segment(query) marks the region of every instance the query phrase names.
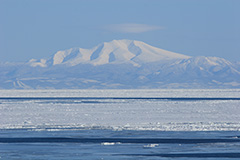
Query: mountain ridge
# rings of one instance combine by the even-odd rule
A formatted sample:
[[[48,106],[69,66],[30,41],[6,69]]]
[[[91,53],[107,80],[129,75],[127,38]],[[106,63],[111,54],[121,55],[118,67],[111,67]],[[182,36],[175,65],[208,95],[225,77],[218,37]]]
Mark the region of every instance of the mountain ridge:
[[[222,58],[216,57],[204,57],[206,56],[193,57],[160,49],[149,45],[141,41],[125,40],[115,40],[102,43],[90,49],[77,48],[72,48],[65,50],[59,51],[48,58],[39,60],[33,59],[26,63],[19,63],[14,65],[14,63],[0,63],[0,89],[116,89],[171,88],[240,88],[240,63],[234,63]]]
[[[81,63],[85,63],[95,65],[101,65],[110,63],[114,63],[118,64],[123,63],[130,63],[136,66],[140,66],[144,63],[154,62],[164,60],[183,59],[191,57],[184,55],[168,51],[151,46],[143,42],[134,40],[112,40],[114,41],[106,42],[102,43],[90,49],[76,48],[71,48],[66,50],[62,50],[57,52],[51,57],[47,61],[47,59],[34,60],[34,59],[30,60],[29,63],[32,67],[37,66],[45,67],[51,65],[65,64],[71,66],[77,65]]]

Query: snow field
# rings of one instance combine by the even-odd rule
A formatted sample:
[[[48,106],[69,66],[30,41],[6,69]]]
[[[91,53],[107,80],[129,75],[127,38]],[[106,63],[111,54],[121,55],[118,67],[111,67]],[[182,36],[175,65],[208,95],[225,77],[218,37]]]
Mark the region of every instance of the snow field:
[[[240,117],[240,112],[239,108],[240,100],[208,100],[186,101],[177,101],[153,99],[121,99],[61,99],[36,99],[12,100],[0,99],[0,129],[17,128],[46,129],[83,128],[81,129],[91,128],[114,129],[119,130],[123,129],[144,130],[182,131],[231,130],[240,130],[240,125],[239,121]],[[151,94],[153,96],[162,93],[165,97],[167,93],[171,93],[181,96],[175,92],[167,90],[159,90],[151,91],[143,90],[138,92],[139,95],[148,96]],[[123,91],[129,98],[135,91],[120,90],[116,91],[108,91],[104,92],[106,97],[110,95],[116,96],[116,94],[123,96]],[[22,93],[26,96],[30,94],[35,93],[32,97],[41,95],[44,91],[16,91]],[[84,91],[77,90],[79,91],[64,91],[65,93],[61,92],[60,96],[66,95],[75,95],[78,93],[84,93]],[[99,96],[99,92],[91,91],[86,91],[85,95],[95,95],[95,97]],[[196,96],[204,93],[203,91],[196,90],[192,95]],[[59,91],[50,91],[48,96],[56,96]],[[210,91],[213,93],[221,95],[223,91],[216,91]],[[187,96],[188,92],[180,91]],[[227,91],[233,95],[235,91],[231,91]],[[11,92],[11,96],[16,96],[14,92]],[[2,94],[9,95],[10,93],[4,93],[0,92]],[[227,95],[225,91],[225,97],[227,97],[231,94]]]

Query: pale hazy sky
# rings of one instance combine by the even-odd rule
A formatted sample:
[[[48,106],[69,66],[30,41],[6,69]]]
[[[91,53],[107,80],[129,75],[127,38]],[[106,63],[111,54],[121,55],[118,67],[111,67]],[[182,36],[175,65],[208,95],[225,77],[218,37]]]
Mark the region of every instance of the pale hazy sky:
[[[192,56],[213,56],[222,57],[227,59],[240,61],[240,0],[0,0],[0,62],[11,61],[27,61],[32,58],[36,59],[49,57],[57,51],[74,47],[91,48],[102,42],[109,41],[116,39],[125,39],[138,40],[163,49]]]

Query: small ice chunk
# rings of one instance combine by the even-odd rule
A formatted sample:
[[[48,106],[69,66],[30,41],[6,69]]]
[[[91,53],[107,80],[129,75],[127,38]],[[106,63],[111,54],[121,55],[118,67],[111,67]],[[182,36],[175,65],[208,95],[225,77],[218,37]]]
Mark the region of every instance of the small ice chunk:
[[[159,146],[159,144],[147,144],[149,145],[144,145],[144,148],[153,148]]]
[[[101,143],[101,145],[115,145],[115,143],[111,142],[105,142]]]

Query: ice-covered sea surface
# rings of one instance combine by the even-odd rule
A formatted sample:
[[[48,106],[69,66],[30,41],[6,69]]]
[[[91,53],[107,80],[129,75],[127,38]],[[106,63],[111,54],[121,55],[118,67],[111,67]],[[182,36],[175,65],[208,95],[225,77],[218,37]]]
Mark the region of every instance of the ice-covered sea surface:
[[[230,90],[0,90],[0,159],[160,159],[184,159],[188,158],[193,159],[203,159],[207,158],[214,159],[219,159],[240,158],[240,136],[239,132],[240,128],[240,90],[234,89]]]

